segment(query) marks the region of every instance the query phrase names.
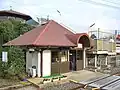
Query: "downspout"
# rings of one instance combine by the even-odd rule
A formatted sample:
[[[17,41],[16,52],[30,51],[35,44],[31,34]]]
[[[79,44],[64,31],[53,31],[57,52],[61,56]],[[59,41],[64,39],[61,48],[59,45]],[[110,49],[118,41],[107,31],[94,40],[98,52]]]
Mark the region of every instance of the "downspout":
[[[41,55],[41,61],[40,65],[41,71],[40,69],[41,73],[41,78],[43,75],[43,71],[42,73],[43,69],[43,50],[40,51]]]

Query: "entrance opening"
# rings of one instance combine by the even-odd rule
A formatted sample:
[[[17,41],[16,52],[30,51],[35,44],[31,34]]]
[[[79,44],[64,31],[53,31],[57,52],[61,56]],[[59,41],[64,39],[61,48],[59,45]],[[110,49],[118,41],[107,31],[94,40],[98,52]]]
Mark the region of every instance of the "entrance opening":
[[[84,35],[80,37],[78,43],[80,43],[84,46],[82,47],[90,47],[90,42],[89,38],[85,35]]]
[[[72,50],[71,49],[69,58],[70,62],[70,67],[69,67],[71,71],[76,71],[76,50]]]
[[[86,48],[89,48],[90,46],[90,40],[87,34],[82,34],[81,36],[81,33],[77,39],[77,44],[82,44],[82,47],[80,48],[75,49],[70,51],[69,62],[70,60],[70,68],[69,66],[70,70],[74,71],[83,69],[84,67],[85,69],[86,63]]]

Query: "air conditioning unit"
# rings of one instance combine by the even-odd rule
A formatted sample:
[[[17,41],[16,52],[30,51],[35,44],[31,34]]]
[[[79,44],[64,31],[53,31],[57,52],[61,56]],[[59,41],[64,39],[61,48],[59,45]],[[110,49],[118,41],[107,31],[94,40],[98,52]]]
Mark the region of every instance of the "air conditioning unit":
[[[28,75],[32,77],[36,77],[36,69],[33,68],[29,68],[28,71]]]
[[[36,69],[32,68],[32,77],[36,77]]]

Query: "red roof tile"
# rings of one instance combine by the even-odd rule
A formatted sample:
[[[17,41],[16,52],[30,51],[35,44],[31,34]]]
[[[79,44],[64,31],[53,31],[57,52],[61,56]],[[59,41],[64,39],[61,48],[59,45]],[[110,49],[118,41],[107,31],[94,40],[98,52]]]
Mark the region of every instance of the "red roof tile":
[[[75,44],[71,41],[70,41],[66,35],[66,34],[69,35],[74,35],[74,33],[65,28],[56,22],[52,20],[50,21],[46,24],[38,27],[32,30],[17,38],[13,40],[8,42],[9,43],[3,44],[6,45],[19,45],[21,46],[26,45],[41,46],[76,46],[76,44]]]
[[[9,43],[4,44],[5,46],[14,45],[25,46],[23,45],[32,46],[63,46],[67,47],[72,46],[77,46],[78,42],[79,44],[79,39],[83,36],[85,36],[89,38],[87,34],[85,33],[78,33],[76,34],[70,31],[66,28],[56,22],[52,20],[49,21],[49,22],[44,25],[37,27],[34,29],[13,40],[8,42]]]
[[[117,34],[116,39],[120,40],[120,35],[118,35]]]
[[[86,33],[75,33],[77,34],[70,35],[66,35],[73,43],[77,45],[79,43],[79,39],[83,36],[84,36],[88,37],[89,40],[89,37]]]

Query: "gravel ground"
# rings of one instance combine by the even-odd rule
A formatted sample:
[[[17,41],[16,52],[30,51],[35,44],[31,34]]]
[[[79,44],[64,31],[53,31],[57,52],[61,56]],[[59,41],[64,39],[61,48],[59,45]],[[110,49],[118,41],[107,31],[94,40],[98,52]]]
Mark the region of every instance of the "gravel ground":
[[[72,83],[68,82],[70,83],[66,83],[55,86],[51,87],[47,87],[42,90],[70,90],[76,88],[80,86],[79,84]]]
[[[68,83],[65,83],[57,85],[53,85],[51,86],[50,84],[50,86],[46,84],[44,88],[43,89],[39,89],[35,87],[32,85],[21,88],[15,89],[13,90],[74,90],[72,89],[77,90],[81,90],[79,89],[75,89],[73,88],[77,88],[81,86],[80,84],[76,84],[71,82],[66,82]]]
[[[106,74],[109,74],[114,75],[112,74],[120,73],[120,67],[113,67],[109,69],[107,68],[101,69],[96,71]],[[95,71],[95,69],[91,67],[92,68],[86,68],[86,70]]]
[[[33,86],[26,86],[26,87],[15,89],[13,90],[37,90],[39,89]]]
[[[100,70],[100,72],[107,74],[111,74],[112,75],[118,73],[120,73],[120,67],[115,67],[113,68],[112,68],[108,70],[109,69],[105,70],[107,69],[103,70]]]
[[[76,84],[71,82],[68,82],[66,83],[54,86],[48,87],[46,87],[42,90],[69,90],[80,87],[81,85],[80,84]]]

